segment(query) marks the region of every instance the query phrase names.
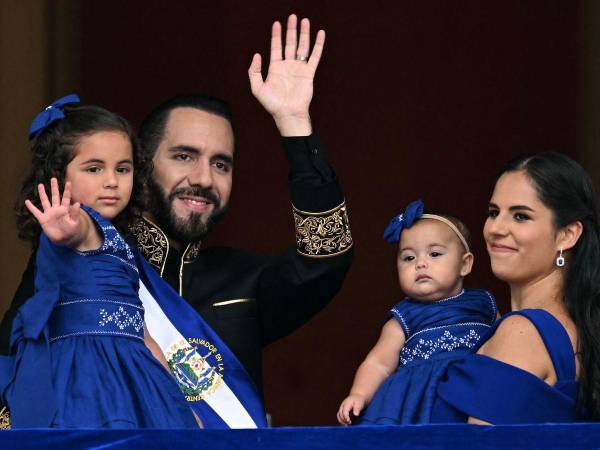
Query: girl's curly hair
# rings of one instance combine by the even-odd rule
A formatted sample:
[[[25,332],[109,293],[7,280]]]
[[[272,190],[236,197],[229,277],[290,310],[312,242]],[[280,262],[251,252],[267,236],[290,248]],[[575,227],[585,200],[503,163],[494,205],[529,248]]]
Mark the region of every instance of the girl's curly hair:
[[[69,105],[62,108],[66,117],[51,124],[37,136],[32,145],[32,159],[30,170],[23,183],[15,206],[18,235],[21,239],[31,241],[34,248],[36,248],[41,231],[39,224],[23,204],[27,198],[39,208],[41,207],[37,192],[37,186],[43,183],[48,193],[50,189],[50,180],[53,176],[58,180],[61,191],[64,187],[66,167],[76,155],[78,144],[82,138],[98,132],[109,131],[123,132],[132,144],[134,168],[134,178],[132,196],[127,206],[112,222],[125,237],[129,236],[128,225],[134,217],[139,216],[144,209],[144,187],[151,171],[151,161],[140,152],[136,136],[128,122],[119,115],[97,106],[73,106]]]

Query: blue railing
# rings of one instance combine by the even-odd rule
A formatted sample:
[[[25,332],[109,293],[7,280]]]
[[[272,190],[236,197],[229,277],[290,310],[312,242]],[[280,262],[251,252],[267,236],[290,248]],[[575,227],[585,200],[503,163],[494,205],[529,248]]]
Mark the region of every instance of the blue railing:
[[[289,427],[255,430],[20,430],[0,431],[0,449],[108,449],[187,449],[219,450],[224,449],[262,450],[311,449],[368,449],[379,450],[396,449],[545,449],[600,449],[600,424],[548,424],[540,425],[483,426],[469,425],[432,425],[365,427]]]

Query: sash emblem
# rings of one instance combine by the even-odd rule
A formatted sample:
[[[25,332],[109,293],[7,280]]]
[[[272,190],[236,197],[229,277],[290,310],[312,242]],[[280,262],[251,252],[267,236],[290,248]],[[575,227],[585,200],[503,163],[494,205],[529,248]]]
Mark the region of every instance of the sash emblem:
[[[199,401],[214,394],[221,384],[222,376],[221,372],[224,370],[223,359],[217,348],[211,343],[205,339],[191,338],[187,341],[182,340],[170,346],[165,354],[171,372],[188,402]]]

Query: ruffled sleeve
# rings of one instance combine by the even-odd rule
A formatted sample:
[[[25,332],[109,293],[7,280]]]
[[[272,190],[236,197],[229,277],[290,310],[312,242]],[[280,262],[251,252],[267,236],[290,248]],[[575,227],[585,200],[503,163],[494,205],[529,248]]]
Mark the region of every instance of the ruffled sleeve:
[[[577,385],[575,381],[554,386],[549,385],[532,374],[516,367],[483,355],[472,355],[448,367],[446,375],[438,387],[438,399],[432,413],[432,422],[449,422],[464,421],[470,416],[495,424],[543,423],[554,422],[574,422],[578,420],[575,402]]]

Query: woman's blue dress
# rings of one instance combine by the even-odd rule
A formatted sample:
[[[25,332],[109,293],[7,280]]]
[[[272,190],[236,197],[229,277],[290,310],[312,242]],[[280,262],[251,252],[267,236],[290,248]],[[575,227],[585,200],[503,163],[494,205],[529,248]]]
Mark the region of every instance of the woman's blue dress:
[[[13,325],[11,345],[16,354],[11,374],[2,376],[8,383],[3,390],[3,397],[11,412],[12,427],[103,428],[164,428],[197,427],[193,414],[175,382],[167,371],[152,355],[144,343],[144,310],[138,296],[139,276],[132,251],[111,223],[94,211],[84,207],[102,232],[103,244],[98,250],[82,252],[53,244],[42,234],[36,260],[35,293],[20,309]]]
[[[495,424],[516,424],[576,422],[582,420],[583,416],[579,414],[576,404],[579,386],[576,377],[575,355],[569,336],[559,321],[546,311],[537,309],[527,309],[507,314],[502,319],[517,314],[525,317],[531,321],[541,336],[555,369],[557,381],[553,387],[529,372],[486,356],[473,354],[449,366],[446,377],[439,383],[438,396],[433,409],[432,423],[465,422],[471,416]],[[478,347],[494,333],[501,321],[498,321]]]
[[[392,309],[389,316],[397,320],[404,331],[406,342],[399,356],[399,365],[396,371],[385,380],[376,393],[368,407],[359,418],[357,422],[364,425],[383,424],[412,424],[429,422],[438,383],[450,362],[463,357],[471,352],[496,319],[497,309],[494,299],[488,291],[477,289],[466,289],[457,296],[433,302],[418,301],[411,299],[404,299]]]

